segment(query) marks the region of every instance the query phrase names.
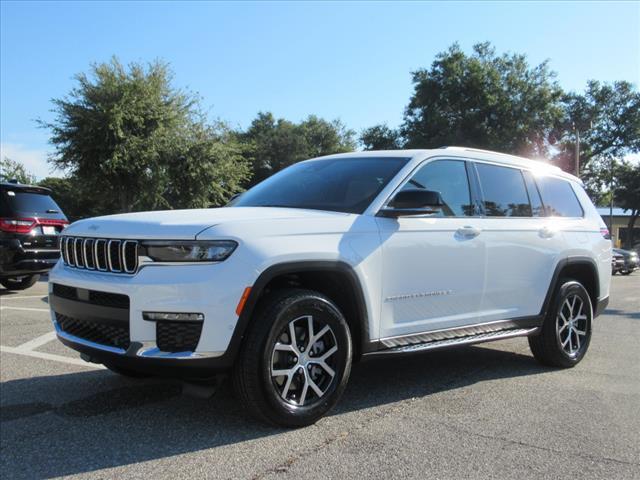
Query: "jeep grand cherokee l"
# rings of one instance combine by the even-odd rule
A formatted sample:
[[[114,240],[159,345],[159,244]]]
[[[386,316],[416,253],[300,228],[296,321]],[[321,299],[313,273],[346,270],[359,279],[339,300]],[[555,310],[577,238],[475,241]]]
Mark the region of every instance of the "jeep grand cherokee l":
[[[46,188],[3,181],[0,185],[0,284],[11,290],[23,290],[33,285],[39,278],[41,273],[45,273],[56,264],[59,258],[58,236],[68,223],[60,208],[51,197],[51,191]]]
[[[334,155],[300,162],[270,177],[221,208],[136,213],[88,219],[70,225],[62,239],[62,259],[50,273],[50,311],[59,339],[89,361],[98,362],[123,375],[173,375],[189,381],[206,381],[219,372],[230,372],[237,395],[248,412],[268,422],[288,426],[310,425],[329,411],[343,394],[354,360],[375,356],[407,354],[514,337],[527,337],[536,360],[557,367],[573,367],[585,356],[592,335],[592,321],[608,303],[612,248],[605,226],[578,179],[544,163],[496,153],[460,148],[431,150],[364,152]]]

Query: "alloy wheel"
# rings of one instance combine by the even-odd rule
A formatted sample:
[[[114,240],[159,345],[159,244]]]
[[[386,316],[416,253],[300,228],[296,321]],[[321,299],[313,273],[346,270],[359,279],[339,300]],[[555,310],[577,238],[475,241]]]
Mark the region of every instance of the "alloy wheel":
[[[274,345],[271,357],[271,367],[270,372],[273,385],[280,396],[285,402],[298,407],[311,405],[320,401],[329,389],[336,376],[336,366],[335,362],[338,346],[335,334],[330,326],[317,320],[311,315],[299,316],[291,321],[283,328]]]
[[[558,338],[561,346],[565,353],[571,357],[575,357],[587,340],[588,328],[588,317],[585,311],[585,302],[578,294],[572,294],[566,297],[559,310],[556,320],[556,326]]]

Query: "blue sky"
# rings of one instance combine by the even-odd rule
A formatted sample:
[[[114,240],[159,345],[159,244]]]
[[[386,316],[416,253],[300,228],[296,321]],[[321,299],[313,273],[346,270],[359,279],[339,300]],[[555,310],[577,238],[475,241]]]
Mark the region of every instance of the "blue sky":
[[[2,2],[0,8],[0,137],[3,155],[22,161],[40,177],[47,175],[48,132],[36,127],[34,118],[51,119],[50,99],[65,95],[74,86],[73,75],[87,70],[89,65],[117,55],[123,62],[163,59],[170,62],[175,72],[174,85],[199,92],[212,117],[219,117],[235,126],[246,127],[258,111],[271,111],[277,116],[299,121],[309,114],[340,120],[357,131],[380,122],[397,127],[412,90],[410,71],[429,66],[435,55],[457,41],[467,52],[474,43],[490,40],[498,50],[526,53],[532,64],[548,59],[563,88],[582,91],[588,78],[605,81],[626,80],[640,84],[640,2],[317,2],[139,2]]]

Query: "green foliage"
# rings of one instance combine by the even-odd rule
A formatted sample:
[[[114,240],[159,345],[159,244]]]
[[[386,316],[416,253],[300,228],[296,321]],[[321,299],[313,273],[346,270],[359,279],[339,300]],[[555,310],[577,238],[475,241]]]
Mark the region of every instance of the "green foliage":
[[[446,51],[438,54],[430,69],[422,69],[413,73],[414,92],[406,109],[402,133],[406,140],[406,145],[411,148],[434,148],[446,145],[456,145],[490,149],[506,152],[533,155],[543,155],[547,153],[550,135],[562,117],[561,99],[562,92],[546,62],[531,68],[524,55],[510,54],[497,55],[488,42],[474,45],[472,55],[466,55],[456,43]]]
[[[25,166],[21,162],[15,161],[7,157],[0,160],[0,180],[5,181],[12,180],[14,179],[23,184],[34,184],[36,181],[36,177],[26,170]]]
[[[616,205],[626,210],[630,210],[631,215],[629,219],[628,230],[631,233],[640,214],[640,164],[634,165],[628,162],[623,162],[619,167],[616,177],[617,179],[617,184],[614,190],[614,197]],[[631,239],[624,239],[627,246],[633,246],[637,240]]]
[[[54,100],[55,121],[40,124],[52,131],[51,142],[57,150],[50,160],[56,166],[68,172],[91,193],[91,204],[99,205],[98,210],[111,213],[113,201],[117,204],[116,211],[125,212],[179,206],[204,206],[223,203],[249,176],[246,161],[238,153],[240,148],[222,128],[207,126],[198,107],[198,99],[193,95],[173,88],[171,84],[172,74],[168,66],[160,61],[145,66],[135,63],[126,68],[115,58],[108,63],[93,65],[91,75],[80,74],[76,76],[77,85],[66,98]]]
[[[250,185],[254,185],[276,172],[290,165],[302,160],[324,155],[355,150],[354,132],[345,128],[343,124],[337,120],[329,122],[312,115],[303,121],[297,124],[284,119],[275,119],[272,113],[259,112],[246,132],[237,133],[238,139],[247,145],[246,157],[251,161],[253,175]]]
[[[571,93],[566,95],[563,100],[565,114],[558,131],[559,140],[557,146],[558,152],[554,158],[554,162],[566,171],[574,172],[576,129],[580,136],[580,175],[595,201],[602,201],[601,197],[610,181],[612,159],[620,159],[629,154],[640,151],[640,94],[629,82],[615,82],[611,84],[589,81],[584,94]]]
[[[359,139],[365,150],[393,150],[402,148],[402,140],[398,131],[390,128],[386,124],[381,124],[365,129],[361,134]]]
[[[114,198],[101,198],[95,195],[85,186],[84,182],[76,177],[71,176],[62,178],[56,177],[46,177],[37,184],[52,190],[52,196],[56,202],[70,221],[74,221],[83,218],[96,216],[106,212],[116,212],[118,207]]]

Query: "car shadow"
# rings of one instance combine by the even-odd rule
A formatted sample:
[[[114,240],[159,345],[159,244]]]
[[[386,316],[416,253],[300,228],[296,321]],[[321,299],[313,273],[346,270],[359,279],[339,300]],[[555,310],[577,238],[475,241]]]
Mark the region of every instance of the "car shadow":
[[[2,470],[10,477],[54,477],[94,471],[259,439],[263,437],[282,435],[287,430],[263,425],[246,416],[231,394],[229,382],[225,382],[219,392],[209,400],[181,396],[181,384],[163,380],[130,380],[105,371],[89,371],[69,374],[9,380],[2,384],[2,406],[0,410],[3,449]],[[485,381],[540,374],[549,370],[536,363],[531,356],[492,348],[475,346],[417,355],[364,361],[354,365],[349,385],[340,403],[330,415],[337,416],[372,407],[378,407],[411,398],[419,398]],[[34,446],[37,442],[37,449],[47,455],[34,455]]]
[[[604,313],[605,315],[609,315],[622,317],[636,320],[640,320],[640,312],[633,312],[617,309],[607,308]]]

